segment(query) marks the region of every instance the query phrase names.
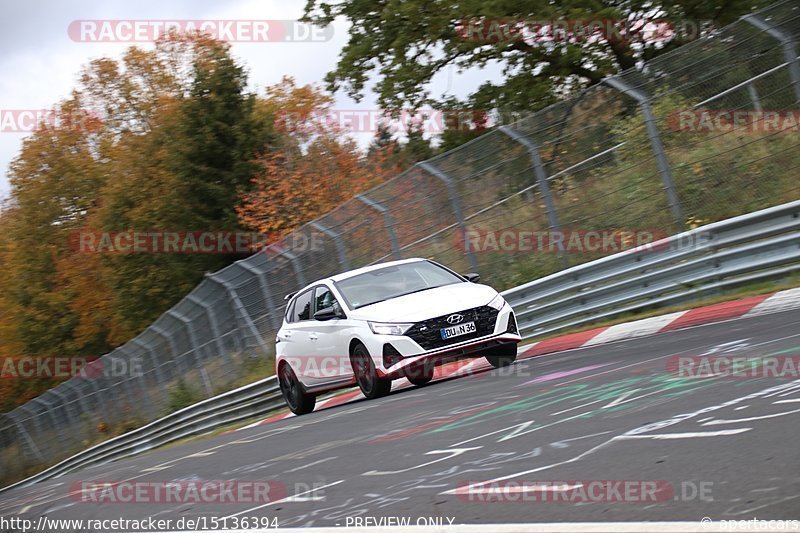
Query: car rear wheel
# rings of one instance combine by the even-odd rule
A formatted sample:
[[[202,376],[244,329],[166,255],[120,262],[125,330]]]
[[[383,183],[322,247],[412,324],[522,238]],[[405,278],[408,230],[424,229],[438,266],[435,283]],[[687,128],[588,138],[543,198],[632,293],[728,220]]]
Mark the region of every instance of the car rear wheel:
[[[289,364],[282,364],[279,373],[279,384],[284,398],[289,408],[294,414],[299,415],[306,414],[313,411],[316,399],[315,395],[307,393],[302,385],[297,378],[293,370]]]
[[[495,368],[501,368],[510,365],[516,360],[517,354],[517,348],[516,343],[509,343],[493,349],[491,352],[485,355],[486,360]]]
[[[358,344],[353,350],[351,358],[351,362],[358,385],[362,393],[366,398],[371,399],[382,397],[389,393],[391,389],[391,380],[386,378],[381,378],[378,374],[374,363],[365,346]]]

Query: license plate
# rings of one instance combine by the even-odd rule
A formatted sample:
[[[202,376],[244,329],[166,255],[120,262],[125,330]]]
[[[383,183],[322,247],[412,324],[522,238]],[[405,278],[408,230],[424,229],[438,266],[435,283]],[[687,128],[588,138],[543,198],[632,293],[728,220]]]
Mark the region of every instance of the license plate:
[[[476,327],[474,322],[468,322],[463,324],[441,329],[441,339],[447,339],[475,332],[476,331]]]

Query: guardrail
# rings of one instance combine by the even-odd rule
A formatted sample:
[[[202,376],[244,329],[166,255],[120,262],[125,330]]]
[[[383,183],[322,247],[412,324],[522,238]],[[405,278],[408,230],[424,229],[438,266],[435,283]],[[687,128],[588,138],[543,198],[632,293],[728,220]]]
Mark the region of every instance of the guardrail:
[[[645,308],[667,305],[730,286],[784,275],[800,270],[800,200],[712,224],[634,249],[565,270],[501,293],[515,310],[522,335],[527,339],[543,336]],[[190,436],[206,433],[219,427],[262,414],[284,405],[277,381],[273,376],[195,404],[128,433],[96,445],[2,491],[56,477],[86,466],[101,464],[132,455]]]
[[[520,331],[524,338],[540,337],[643,309],[668,305],[736,285],[788,274],[800,268],[800,200],[700,227],[653,243],[568,269],[505,291],[503,295],[516,312]]]
[[[140,453],[177,440],[210,432],[220,427],[263,414],[284,404],[277,379],[273,376],[191,405],[157,420],[149,424],[98,444],[20,482],[1,488],[0,492],[60,476],[86,466],[102,464]]]

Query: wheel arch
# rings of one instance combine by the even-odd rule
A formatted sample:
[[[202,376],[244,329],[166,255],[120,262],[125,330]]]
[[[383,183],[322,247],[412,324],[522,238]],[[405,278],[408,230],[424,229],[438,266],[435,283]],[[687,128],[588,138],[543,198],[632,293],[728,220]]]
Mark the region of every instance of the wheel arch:
[[[357,337],[355,337],[350,340],[348,347],[348,353],[350,357],[352,357],[356,346],[360,345],[365,347],[366,349],[366,344],[360,339]]]

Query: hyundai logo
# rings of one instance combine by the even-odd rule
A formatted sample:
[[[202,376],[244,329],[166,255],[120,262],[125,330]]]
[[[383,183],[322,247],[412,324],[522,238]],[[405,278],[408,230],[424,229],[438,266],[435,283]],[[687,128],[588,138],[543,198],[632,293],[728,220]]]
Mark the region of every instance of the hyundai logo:
[[[460,314],[455,314],[448,316],[446,320],[449,324],[457,324],[463,320],[463,316]]]

